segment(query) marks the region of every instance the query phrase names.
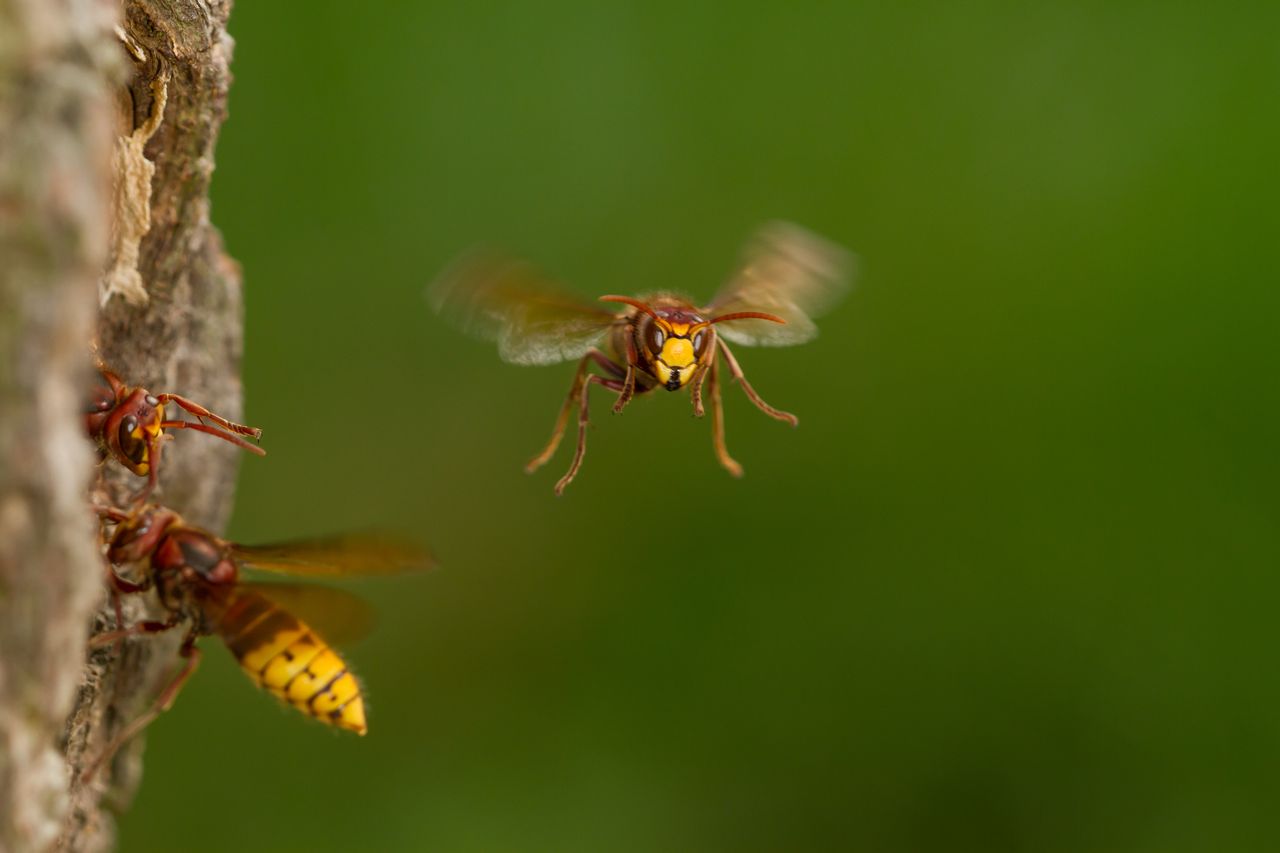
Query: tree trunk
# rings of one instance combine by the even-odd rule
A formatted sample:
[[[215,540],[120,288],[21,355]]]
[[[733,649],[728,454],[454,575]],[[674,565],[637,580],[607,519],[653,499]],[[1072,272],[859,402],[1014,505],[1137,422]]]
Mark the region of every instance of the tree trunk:
[[[225,30],[230,3],[212,0],[55,0],[0,0],[0,293],[0,644],[0,850],[100,850],[112,846],[115,826],[101,804],[126,805],[139,781],[141,737],[87,779],[84,773],[115,734],[149,705],[175,661],[176,637],[141,638],[85,655],[88,632],[115,628],[115,615],[105,596],[99,536],[86,502],[91,478],[119,505],[143,483],[112,461],[98,470],[82,432],[82,401],[90,388],[94,308],[101,305],[95,333],[100,355],[128,384],[182,394],[234,420],[240,420],[241,299],[239,274],[209,221],[208,192],[217,133],[225,116],[231,42]],[[238,450],[199,433],[179,434],[166,448],[157,499],[201,526],[220,531],[229,515]],[[125,596],[126,623],[160,614],[153,596]]]

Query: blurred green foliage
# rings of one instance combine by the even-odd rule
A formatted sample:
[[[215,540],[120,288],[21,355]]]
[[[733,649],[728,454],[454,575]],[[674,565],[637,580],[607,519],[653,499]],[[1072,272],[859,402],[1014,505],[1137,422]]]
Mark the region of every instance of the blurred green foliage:
[[[399,3],[237,4],[232,112],[219,146],[213,215],[246,276],[246,421],[265,427],[266,460],[244,459],[232,537],[255,542],[378,524],[412,530],[431,540],[445,566],[429,576],[354,584],[381,608],[379,631],[347,652],[370,693],[371,734],[339,736],[258,694],[211,639],[203,669],[149,736],[144,786],[122,825],[123,850],[521,850],[1229,851],[1276,850],[1280,691],[1274,671],[1277,548],[1276,228],[1280,6],[1247,4],[1211,12],[1201,3]],[[598,394],[585,469],[562,500],[551,495],[569,450],[532,478],[520,466],[546,439],[573,368],[514,368],[428,313],[421,289],[461,249],[488,242],[528,256],[587,295],[671,287],[708,297],[734,264],[742,238],[767,218],[790,218],[855,249],[863,266],[858,286],[810,346],[738,353],[764,398],[801,416],[798,431],[767,419],[727,388],[728,443],[748,474],[735,482],[715,465],[707,423],[691,419],[687,397],[660,394],[613,418]],[[677,524],[661,510],[675,499],[689,509]]]

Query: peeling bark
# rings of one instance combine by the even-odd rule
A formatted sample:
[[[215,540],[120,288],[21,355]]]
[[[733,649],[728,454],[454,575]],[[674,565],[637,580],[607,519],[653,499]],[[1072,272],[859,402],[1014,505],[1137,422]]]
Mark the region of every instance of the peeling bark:
[[[128,383],[183,394],[233,419],[240,420],[241,295],[239,269],[226,257],[209,217],[208,194],[216,137],[226,113],[231,41],[225,30],[231,3],[210,0],[16,0],[0,0],[0,262],[0,850],[102,850],[114,845],[114,821],[102,807],[125,808],[139,780],[142,737],[86,781],[83,773],[114,735],[149,703],[174,663],[177,638],[141,638],[85,656],[88,633],[116,626],[105,592],[98,534],[86,501],[92,477],[120,505],[142,484],[113,462],[98,470],[82,433],[82,401],[90,385],[94,306],[103,298],[95,334],[101,357]],[[220,531],[229,515],[238,450],[197,434],[178,434],[165,452],[156,498],[201,526]],[[160,613],[152,596],[126,596],[126,623]]]
[[[225,29],[230,3],[203,3],[196,0],[127,0],[122,27],[134,75],[122,102],[118,144],[128,153],[120,161],[129,172],[115,176],[122,187],[150,178],[149,206],[132,206],[133,221],[116,233],[126,241],[137,233],[136,272],[146,299],[108,298],[99,318],[98,343],[103,360],[129,383],[183,394],[234,420],[240,420],[241,288],[239,270],[223,253],[220,236],[210,223],[208,194],[217,134],[226,115],[231,41]],[[71,767],[84,767],[118,731],[149,705],[175,665],[179,631],[173,636],[131,639],[118,659],[110,648],[92,654],[77,704],[68,721],[65,744]],[[230,445],[195,434],[178,434],[164,456],[157,499],[203,527],[219,532],[228,518],[239,451]],[[109,844],[113,826],[99,808],[105,795],[117,809],[128,803],[140,778],[141,737],[88,781],[71,780],[72,808],[61,841],[67,849],[95,849]],[[138,480],[118,466],[108,465],[104,471],[113,502],[121,503],[140,486]],[[152,596],[126,596],[126,622],[163,616]],[[97,629],[114,627],[112,609],[106,604],[97,616]],[[131,251],[117,252],[110,276],[133,259]],[[103,294],[111,296],[111,278],[107,279]]]
[[[116,294],[134,306],[145,305],[149,299],[139,268],[140,243],[151,228],[150,201],[155,164],[145,156],[144,148],[162,123],[167,96],[167,75],[161,74],[152,83],[152,112],[145,122],[130,133],[117,138],[112,163],[114,191],[110,267],[103,279],[100,294],[104,308]],[[142,63],[146,58],[146,53],[121,30],[121,36],[134,59]],[[125,113],[124,120],[131,120],[132,116]]]

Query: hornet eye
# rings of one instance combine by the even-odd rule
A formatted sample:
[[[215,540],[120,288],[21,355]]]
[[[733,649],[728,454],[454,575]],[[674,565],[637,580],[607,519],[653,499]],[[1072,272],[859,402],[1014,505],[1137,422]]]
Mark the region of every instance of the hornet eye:
[[[665,341],[666,335],[656,322],[650,325],[649,330],[649,344],[653,351],[657,352],[661,350]]]
[[[146,445],[144,441],[132,435],[138,427],[138,420],[134,415],[129,415],[122,420],[119,429],[118,434],[121,450],[125,457],[136,464],[141,463],[146,457]]]
[[[694,338],[693,345],[696,355],[701,355],[705,338],[705,332],[699,331]]]

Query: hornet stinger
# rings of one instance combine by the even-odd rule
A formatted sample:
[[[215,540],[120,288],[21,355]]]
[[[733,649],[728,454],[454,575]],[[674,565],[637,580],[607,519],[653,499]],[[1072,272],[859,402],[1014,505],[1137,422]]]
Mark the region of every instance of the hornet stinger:
[[[555,485],[557,495],[577,476],[585,451],[589,388],[594,383],[618,394],[612,411],[620,414],[634,396],[660,388],[674,392],[689,387],[695,416],[704,415],[703,385],[710,402],[714,451],[720,464],[737,478],[743,470],[726,449],[720,386],[720,359],[754,405],[771,417],[795,426],[797,417],[768,405],[749,384],[727,342],[749,346],[789,346],[807,342],[818,334],[812,319],[831,307],[847,288],[852,258],[845,250],[791,223],[776,222],[763,226],[746,245],[742,267],[705,306],[668,290],[637,297],[605,295],[598,301],[622,306],[615,312],[566,291],[524,262],[493,254],[473,254],[463,258],[428,288],[427,297],[433,308],[467,332],[496,342],[502,360],[523,365],[543,365],[578,359],[578,367],[548,443],[525,467],[531,473],[552,459],[576,406],[578,413],[577,447],[568,471]]]

